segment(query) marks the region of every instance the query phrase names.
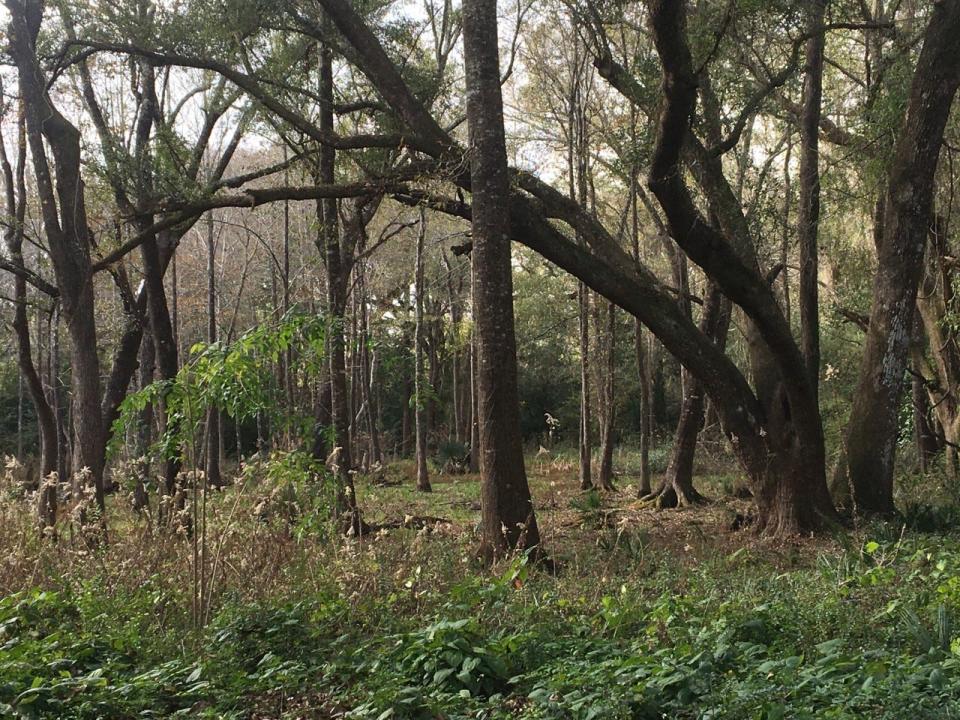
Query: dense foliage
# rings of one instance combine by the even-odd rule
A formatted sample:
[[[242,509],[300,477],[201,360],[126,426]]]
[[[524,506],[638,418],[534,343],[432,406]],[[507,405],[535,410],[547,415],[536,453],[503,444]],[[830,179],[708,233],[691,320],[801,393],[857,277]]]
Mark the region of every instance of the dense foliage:
[[[183,635],[183,600],[176,588],[158,581],[122,590],[109,563],[93,578],[66,578],[57,590],[15,592],[0,602],[0,686],[4,712],[19,717],[250,717],[299,717],[339,713],[352,718],[758,718],[947,718],[960,713],[960,643],[954,623],[960,612],[960,544],[952,535],[896,534],[878,525],[862,535],[874,539],[846,548],[824,545],[805,558],[806,548],[747,548],[686,561],[632,527],[622,532],[608,552],[588,551],[597,588],[588,590],[568,566],[555,578],[537,571],[521,556],[490,577],[467,576],[441,568],[451,550],[417,548],[416,566],[382,567],[378,549],[354,571],[336,563],[311,568],[313,588],[358,583],[365,589],[351,598],[325,589],[302,593],[296,571],[255,601],[226,598],[204,629]]]

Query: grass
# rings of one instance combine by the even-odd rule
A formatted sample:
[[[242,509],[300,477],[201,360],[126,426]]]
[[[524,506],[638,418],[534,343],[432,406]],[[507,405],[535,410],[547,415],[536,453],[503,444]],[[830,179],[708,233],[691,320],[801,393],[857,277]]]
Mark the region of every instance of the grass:
[[[560,570],[552,576],[516,557],[486,571],[473,562],[479,501],[477,478],[468,475],[432,477],[434,493],[414,492],[412,464],[399,463],[358,481],[359,500],[376,533],[359,541],[336,538],[323,518],[322,496],[299,485],[279,491],[260,472],[208,499],[206,582],[198,615],[192,540],[158,531],[126,509],[122,495],[111,497],[109,542],[90,547],[64,525],[57,544],[39,541],[15,487],[6,486],[0,511],[0,716],[57,718],[134,717],[284,718],[704,718],[914,718],[960,718],[960,536],[943,522],[935,533],[876,523],[841,536],[774,543],[729,526],[748,506],[723,494],[736,474],[717,458],[698,466],[700,487],[716,501],[703,508],[657,512],[636,503],[629,473],[635,458],[621,454],[619,493],[582,494],[570,459],[528,462],[545,544]]]

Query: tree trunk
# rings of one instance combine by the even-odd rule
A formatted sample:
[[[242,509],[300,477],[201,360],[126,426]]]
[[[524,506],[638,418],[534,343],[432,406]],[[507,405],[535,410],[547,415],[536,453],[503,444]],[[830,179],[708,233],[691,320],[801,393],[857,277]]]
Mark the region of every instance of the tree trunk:
[[[637,495],[642,498],[651,493],[652,485],[649,458],[649,454],[652,437],[652,391],[647,356],[644,341],[642,324],[638,319],[635,323],[635,352],[640,391],[640,481]]]
[[[14,274],[14,317],[12,325],[17,342],[17,361],[19,370],[18,435],[18,459],[22,459],[23,388],[25,384],[34,408],[38,426],[40,445],[40,457],[38,495],[38,518],[42,529],[54,527],[56,522],[58,449],[56,422],[53,409],[45,393],[42,380],[33,360],[27,304],[27,287],[25,278],[19,274]],[[4,180],[8,222],[4,238],[11,263],[20,270],[25,268],[22,250],[27,201],[25,177],[27,147],[24,121],[22,113],[18,119],[18,129],[16,169],[11,165],[6,152],[4,138],[0,132],[0,159]]]
[[[360,536],[367,529],[361,518],[353,482],[349,430],[350,426],[345,334],[347,286],[340,245],[337,201],[333,197],[317,201],[319,232],[318,244],[325,260],[327,276],[328,344],[330,372],[331,418],[335,446],[332,463],[337,481],[335,514],[345,532]],[[333,112],[333,83],[332,50],[324,44],[320,52],[320,86],[321,104],[319,112],[321,130],[334,133]],[[332,184],[335,180],[335,151],[330,145],[322,145],[319,151],[318,175],[317,182]]]
[[[704,422],[706,393],[705,383],[700,379],[690,375],[683,394],[679,419],[675,433],[674,441],[664,481],[656,493],[649,497],[660,508],[682,507],[701,503],[706,500],[695,488],[693,482],[693,469],[698,437]],[[700,321],[700,328],[721,350],[725,345],[731,314],[731,306],[714,283],[708,283],[705,306]]]
[[[471,288],[473,323],[471,330],[470,349],[470,424],[469,432],[470,440],[470,457],[469,466],[470,472],[476,474],[480,472],[479,398],[478,393],[478,376],[479,372],[478,357],[478,335],[476,325],[476,311],[474,269],[474,264],[471,257]]]
[[[361,393],[366,417],[369,440],[369,465],[376,465],[382,463],[382,454],[379,424],[379,405],[376,387],[377,361],[377,350],[371,351],[371,334],[369,324],[369,306],[365,270],[364,264],[360,264],[357,268],[358,277],[357,292],[359,296],[360,330]]]
[[[431,492],[427,463],[427,433],[425,385],[426,379],[424,364],[424,246],[426,234],[426,214],[421,206],[416,248],[415,269],[415,338],[414,342],[415,364],[414,378],[415,384],[416,465],[416,489],[422,492]]]
[[[206,225],[207,257],[207,339],[210,344],[216,343],[218,338],[217,326],[216,279],[215,271],[216,267],[214,228],[214,220],[212,211],[207,213]],[[220,488],[223,484],[220,460],[221,432],[220,411],[216,406],[212,406],[207,409],[206,482],[211,486]]]
[[[512,549],[522,550],[539,546],[540,538],[525,471],[520,427],[509,218],[503,210],[509,205],[510,191],[507,167],[498,53],[496,0],[466,0],[463,5],[463,35],[472,196],[473,261],[475,265],[475,310],[478,339],[478,385],[480,437],[482,556],[490,561]]]
[[[579,481],[581,490],[586,490],[593,487],[591,467],[592,459],[591,426],[590,375],[589,311],[590,299],[589,289],[580,281],[578,288],[580,363],[580,410],[579,433]]]
[[[913,78],[905,122],[894,149],[886,195],[882,235],[878,249],[878,268],[874,283],[872,309],[860,374],[847,431],[845,473],[840,476],[852,490],[853,511],[865,514],[894,514],[893,479],[899,407],[926,240],[930,224],[934,179],[947,120],[960,78],[960,0],[945,0],[934,5]]]
[[[135,453],[137,457],[137,467],[132,500],[133,509],[138,512],[149,507],[149,498],[145,485],[150,481],[151,467],[149,451],[153,436],[154,409],[152,404],[147,403],[140,414]],[[142,336],[141,346],[139,354],[139,389],[143,390],[154,381],[156,358],[152,332],[144,332]]]
[[[649,454],[652,436],[652,389],[650,380],[649,363],[643,337],[643,326],[640,320],[635,320],[634,346],[639,384],[640,414],[640,480],[637,496],[643,498],[652,492],[649,460]],[[639,266],[641,261],[640,232],[638,202],[639,189],[637,169],[634,169],[631,175],[631,197],[630,202],[631,226],[631,239],[634,262]],[[635,128],[636,120],[634,116],[630,127]]]
[[[822,104],[822,81],[824,61],[825,34],[822,28],[827,0],[811,0],[808,5],[807,29],[811,34],[806,46],[802,110],[800,122],[800,181],[798,227],[800,258],[800,296],[801,348],[807,365],[814,397],[818,398],[820,358],[818,272],[818,234],[820,210],[819,133]]]
[[[47,92],[47,79],[37,60],[36,41],[43,14],[43,4],[38,0],[26,0],[22,3],[7,2],[11,18],[9,28],[10,52],[18,69],[20,93],[24,103],[27,131],[43,224],[71,341],[71,356],[76,469],[86,468],[96,504],[102,514],[104,509],[103,476],[105,460],[104,435],[100,413],[100,383],[89,236],[81,174],[80,133],[54,106]],[[55,170],[49,166],[46,143],[54,159]]]
[[[614,435],[616,415],[615,388],[616,352],[616,324],[615,307],[613,303],[606,302],[607,314],[607,325],[604,341],[607,346],[605,353],[605,364],[602,381],[598,386],[598,398],[603,405],[601,416],[602,425],[600,459],[597,481],[600,488],[610,491],[615,490],[613,479],[613,465]]]
[[[741,307],[749,320],[748,332],[756,390],[763,425],[754,434],[730,424],[737,419],[717,396],[716,379],[711,378],[711,391],[723,413],[726,431],[737,436],[736,452],[756,487],[760,529],[774,535],[786,535],[813,530],[833,521],[836,514],[827,491],[824,466],[825,458],[822,422],[805,361],[767,279],[760,271],[753,239],[741,206],[725,177],[720,158],[706,148],[690,132],[690,120],[697,103],[698,86],[703,89],[702,98],[712,106],[707,119],[717,123],[717,108],[705,73],[695,74],[686,28],[686,3],[650,0],[650,25],[663,71],[662,91],[664,95],[650,173],[649,183],[667,217],[674,238],[684,251],[714,280],[725,295]],[[680,166],[680,151],[687,146],[694,161],[686,164],[707,198],[716,223],[706,220],[695,204]],[[783,482],[771,470],[771,455],[779,461]]]
[[[930,405],[922,377],[913,376],[912,381],[912,397],[914,428],[914,437],[919,473],[927,473],[931,463],[939,449],[939,444],[929,418]]]

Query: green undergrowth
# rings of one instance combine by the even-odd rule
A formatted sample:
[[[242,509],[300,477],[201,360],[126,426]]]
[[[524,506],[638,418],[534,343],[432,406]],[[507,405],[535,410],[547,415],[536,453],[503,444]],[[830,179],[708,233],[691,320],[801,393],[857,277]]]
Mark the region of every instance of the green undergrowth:
[[[830,550],[778,571],[762,549],[745,549],[691,565],[679,564],[670,552],[652,552],[618,577],[595,577],[604,594],[592,595],[577,574],[550,576],[518,558],[487,574],[467,575],[427,588],[410,577],[347,600],[341,592],[279,593],[255,602],[224,599],[202,630],[190,631],[189,616],[164,611],[166,590],[146,584],[123,592],[102,593],[94,580],[57,591],[23,591],[0,600],[0,715],[30,718],[222,717],[473,718],[678,718],[775,720],[779,718],[955,718],[960,714],[960,541],[951,535],[897,537],[894,532],[846,550]]]

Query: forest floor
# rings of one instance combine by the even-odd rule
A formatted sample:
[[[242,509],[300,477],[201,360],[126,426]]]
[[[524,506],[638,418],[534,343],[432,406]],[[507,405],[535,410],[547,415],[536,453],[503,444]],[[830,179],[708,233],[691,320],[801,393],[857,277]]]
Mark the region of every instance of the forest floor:
[[[960,541],[955,504],[911,509],[906,524],[873,524],[831,536],[771,542],[735,525],[749,513],[749,502],[731,497],[736,475],[722,461],[701,463],[697,484],[714,501],[703,507],[659,511],[638,503],[628,455],[617,460],[627,471],[613,493],[581,492],[571,462],[528,460],[528,470],[545,546],[558,571],[549,574],[518,556],[485,570],[474,561],[480,490],[475,475],[434,475],[432,494],[413,490],[411,463],[398,463],[357,481],[358,499],[374,532],[360,539],[336,537],[321,512],[324,496],[287,480],[289,475],[265,465],[197,506],[197,520],[207,517],[206,533],[163,533],[132,513],[121,493],[110,498],[107,540],[91,546],[65,519],[57,544],[38,540],[29,520],[29,502],[7,484],[0,495],[0,716],[65,718],[188,717],[231,718],[578,718],[678,718],[775,720],[782,718],[960,719]]]

